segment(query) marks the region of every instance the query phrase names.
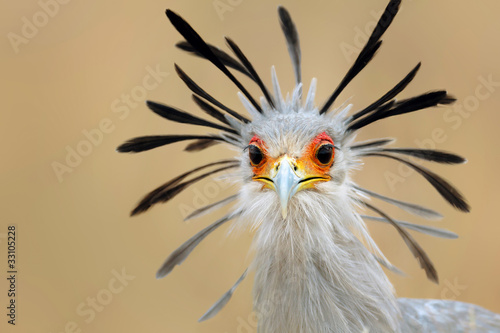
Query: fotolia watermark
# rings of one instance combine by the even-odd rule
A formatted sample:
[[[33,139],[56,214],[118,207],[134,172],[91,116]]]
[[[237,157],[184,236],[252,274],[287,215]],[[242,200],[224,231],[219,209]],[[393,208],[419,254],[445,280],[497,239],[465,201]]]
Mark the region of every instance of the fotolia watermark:
[[[87,325],[93,322],[100,312],[101,313],[112,303],[115,298],[115,296],[123,292],[124,290],[136,277],[127,273],[123,267],[120,271],[115,269],[111,270],[112,277],[108,282],[105,288],[102,288],[93,295],[86,298],[86,300],[78,304],[75,311],[78,316],[84,322],[71,320],[65,323],[63,328],[55,332],[74,333],[80,333],[84,331],[82,326]]]
[[[100,120],[96,127],[89,129],[84,129],[81,131],[83,138],[74,145],[67,145],[65,148],[65,158],[60,161],[52,161],[51,166],[57,178],[60,183],[64,180],[64,176],[71,173],[83,162],[84,158],[89,156],[98,145],[102,144],[105,136],[113,132],[116,128],[116,120],[114,121],[107,117]],[[154,68],[148,66],[145,68],[146,74],[143,78],[141,84],[134,87],[127,93],[123,93],[120,97],[112,101],[110,105],[111,110],[120,121],[125,120],[129,115],[131,110],[142,104],[146,99],[148,92],[157,88],[170,73],[161,70],[159,64]]]
[[[243,2],[243,0],[214,0],[212,4],[213,4],[214,9],[216,12],[221,21],[223,21],[224,20],[224,16],[227,12],[231,12]]]
[[[468,119],[474,112],[478,110],[482,102],[490,98],[500,86],[500,81],[494,81],[492,73],[486,76],[481,75],[477,79],[479,83],[475,86],[474,93],[455,103],[449,106],[443,114],[443,119],[445,123],[450,124],[451,129],[458,130],[462,125],[465,119]],[[407,178],[413,175],[416,171],[404,164],[400,163],[397,168],[397,172],[389,171],[384,171],[384,177],[391,191],[395,193],[397,185],[405,182]],[[431,131],[430,136],[424,139],[416,139],[414,142],[417,148],[426,149],[436,149],[438,145],[447,141],[449,137],[443,128],[437,127]],[[414,163],[421,164],[421,160],[414,158],[409,159]]]
[[[47,25],[51,19],[55,17],[59,13],[61,6],[67,4],[72,0],[39,0],[37,3],[39,8],[35,13],[28,17],[26,16],[21,17],[21,25],[19,33],[13,32],[7,32],[7,38],[16,54],[20,53],[20,47],[23,43],[25,45],[38,35],[39,31]]]

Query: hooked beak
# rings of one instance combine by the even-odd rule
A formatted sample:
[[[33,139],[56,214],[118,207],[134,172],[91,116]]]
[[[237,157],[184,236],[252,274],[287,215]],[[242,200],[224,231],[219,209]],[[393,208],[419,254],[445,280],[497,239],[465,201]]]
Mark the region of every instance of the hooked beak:
[[[284,219],[287,215],[287,209],[288,203],[291,198],[299,189],[302,178],[296,174],[294,166],[292,164],[293,162],[285,155],[280,162],[277,168],[277,172],[274,177],[271,178],[273,182],[275,190],[277,193],[280,201],[281,207],[281,212]]]
[[[254,177],[254,180],[260,181],[264,183],[265,187],[273,189],[277,192],[279,198],[281,209],[281,213],[284,220],[287,216],[288,203],[295,194],[301,190],[314,187],[313,183],[320,181],[326,181],[330,180],[330,177],[325,175],[319,175],[314,172],[307,172],[306,168],[302,166],[296,160],[284,155],[274,163],[273,167],[269,173],[269,177]]]

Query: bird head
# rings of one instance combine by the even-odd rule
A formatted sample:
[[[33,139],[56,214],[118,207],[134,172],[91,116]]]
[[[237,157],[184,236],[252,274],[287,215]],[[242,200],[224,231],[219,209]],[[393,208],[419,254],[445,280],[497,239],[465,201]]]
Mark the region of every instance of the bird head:
[[[312,192],[326,194],[333,191],[332,187],[341,186],[346,175],[346,170],[344,154],[340,149],[343,139],[335,129],[335,119],[320,116],[315,108],[308,110],[301,108],[294,109],[294,100],[288,106],[283,100],[284,112],[269,110],[269,117],[266,113],[256,119],[244,130],[243,138],[249,140],[243,150],[241,167],[244,173],[245,186],[248,186],[249,196],[254,198],[263,194],[272,197],[273,207],[278,207],[283,219],[287,218],[289,205],[302,196],[306,196]]]

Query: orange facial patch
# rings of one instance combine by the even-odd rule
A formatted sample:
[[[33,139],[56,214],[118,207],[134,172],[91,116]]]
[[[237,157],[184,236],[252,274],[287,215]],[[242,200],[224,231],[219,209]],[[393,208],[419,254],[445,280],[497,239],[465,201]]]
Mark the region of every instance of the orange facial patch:
[[[324,132],[315,137],[305,148],[302,158],[296,159],[292,158],[296,173],[302,177],[307,178],[322,178],[326,180],[330,179],[328,172],[333,162],[334,157],[333,142],[332,138]],[[275,158],[269,156],[265,143],[258,136],[254,136],[250,141],[249,146],[249,153],[254,175],[253,180],[265,180],[273,177],[283,156]],[[325,149],[324,145],[328,145],[327,151],[331,151],[331,156],[326,163],[322,163],[318,158],[318,150]],[[254,157],[258,153],[262,154],[262,159]],[[252,163],[252,156],[255,161],[259,161],[259,163]]]
[[[263,141],[256,135],[250,140],[248,148],[249,151],[249,155],[254,174],[257,175],[264,173],[269,166],[269,165],[274,163],[269,163],[270,157]],[[262,155],[262,160],[258,163],[254,163],[252,160],[252,151],[256,146],[259,150]]]
[[[314,170],[314,173],[320,174],[324,174],[328,172],[333,162],[334,158],[334,150],[332,150],[332,157],[328,163],[322,163],[318,160],[317,155],[319,150],[323,145],[328,144],[333,146],[333,141],[331,137],[324,132],[314,138],[309,145],[305,148],[303,157],[300,160],[300,162],[304,163],[304,168],[310,171],[310,172]]]

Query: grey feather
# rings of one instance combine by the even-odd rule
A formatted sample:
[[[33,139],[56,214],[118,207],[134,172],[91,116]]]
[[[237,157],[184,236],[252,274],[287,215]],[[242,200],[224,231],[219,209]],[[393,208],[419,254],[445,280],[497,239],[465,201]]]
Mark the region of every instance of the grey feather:
[[[170,273],[176,265],[180,265],[189,255],[200,242],[207,236],[216,229],[226,222],[240,214],[238,213],[234,213],[225,216],[213,223],[196,234],[184,243],[171,254],[165,261],[157,272],[156,274],[156,278],[159,279],[164,277]]]
[[[385,201],[398,207],[415,215],[421,216],[427,219],[441,219],[443,216],[439,213],[435,211],[419,205],[406,202],[384,196],[380,194],[374,192],[357,186],[355,186],[355,190],[356,189],[367,194],[372,197]]]
[[[405,276],[406,274],[398,268],[387,261],[373,254],[373,256],[377,262],[389,270],[399,275]]]
[[[491,333],[500,332],[500,315],[492,312],[479,306],[462,302],[450,300],[441,300],[419,299],[399,298],[398,302],[402,315],[402,324],[401,331],[406,333],[429,332],[456,333],[464,333],[468,332],[481,333]]]
[[[218,301],[212,305],[208,311],[201,317],[199,318],[198,322],[201,322],[209,319],[213,317],[228,303],[232,296],[235,290],[238,286],[244,279],[246,276],[248,270],[247,268],[244,272],[236,282]]]
[[[458,238],[458,235],[450,231],[444,229],[428,226],[415,224],[413,223],[397,220],[393,221],[405,228],[436,237],[450,239],[454,239]],[[380,222],[391,223],[384,218],[380,217],[374,217],[365,215],[361,215],[362,218]]]
[[[189,220],[207,213],[212,210],[219,207],[223,206],[235,200],[238,196],[239,195],[235,194],[216,202],[205,206],[198,209],[194,211],[185,218],[184,221],[188,221]]]
[[[353,150],[361,149],[377,147],[384,146],[389,144],[395,141],[395,139],[391,138],[383,138],[385,139],[380,139],[363,141],[351,146],[350,149],[355,149]]]

